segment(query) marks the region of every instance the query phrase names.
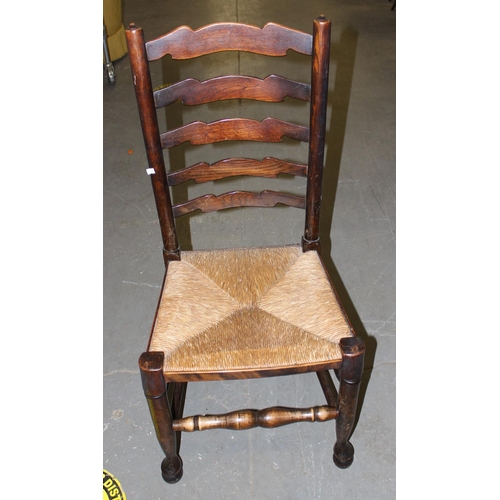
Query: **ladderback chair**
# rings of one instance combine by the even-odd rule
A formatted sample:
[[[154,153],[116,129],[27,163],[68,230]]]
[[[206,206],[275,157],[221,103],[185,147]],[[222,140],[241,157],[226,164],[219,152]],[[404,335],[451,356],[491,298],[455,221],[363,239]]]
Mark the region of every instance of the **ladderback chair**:
[[[257,426],[271,428],[292,423],[336,420],[336,439],[333,450],[333,462],[340,468],[351,466],[354,450],[349,440],[354,422],[364,357],[364,343],[355,334],[328,276],[320,255],[319,221],[325,141],[331,23],[321,15],[313,24],[312,36],[271,22],[262,28],[236,23],[217,23],[193,30],[185,25],[146,43],[142,28],[131,24],[126,31],[132,73],[154,195],[160,223],[166,272],[147,349],[139,359],[142,382],[158,439],[165,456],[161,465],[163,479],[169,483],[176,483],[183,475],[183,464],[179,454],[178,433],[214,429],[244,430]],[[175,219],[197,210],[209,212],[238,207],[273,207],[278,204],[305,209],[305,227],[302,239],[297,245],[189,251],[179,249]],[[272,407],[260,410],[238,410],[222,415],[183,416],[187,382],[210,381],[291,375],[315,371],[327,403],[305,408]],[[311,57],[311,84],[300,83],[274,74],[263,79],[239,75],[222,76],[201,81],[191,78],[153,89],[149,64],[168,54],[175,60],[183,60],[222,51],[241,51],[270,56],[285,56],[289,49]],[[253,99],[271,103],[283,101],[287,97],[310,102],[309,127],[269,117],[261,121],[245,118],[229,118],[206,123],[198,120],[160,133],[156,110],[178,101],[190,106],[228,99]],[[203,162],[167,173],[162,151],[188,141],[194,146],[224,141],[247,141],[280,142],[284,137],[308,143],[308,163],[295,163],[271,157],[261,159],[229,158],[210,164]],[[280,173],[308,177],[304,196],[269,190],[259,192],[233,191],[217,196],[211,194],[173,204],[170,191],[184,181],[209,182],[232,176],[254,176],[277,178]],[[339,381],[337,390],[329,371],[334,371]]]

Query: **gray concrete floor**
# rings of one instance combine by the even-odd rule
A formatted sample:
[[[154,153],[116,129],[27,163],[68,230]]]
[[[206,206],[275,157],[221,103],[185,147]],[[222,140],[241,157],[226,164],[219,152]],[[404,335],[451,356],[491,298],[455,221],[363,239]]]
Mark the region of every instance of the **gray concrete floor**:
[[[195,28],[216,21],[238,21],[260,26],[272,21],[310,32],[313,19],[322,13],[332,20],[332,52],[322,230],[323,254],[336,287],[356,329],[368,346],[361,398],[361,410],[352,439],[356,452],[353,465],[347,470],[336,469],[332,461],[335,423],[297,424],[272,430],[258,429],[243,432],[213,431],[183,435],[181,450],[185,475],[177,485],[167,485],[160,477],[161,453],[142,391],[137,360],[145,349],[163,275],[160,235],[131,80],[128,55],[115,63],[117,85],[109,86],[104,78],[104,342],[103,467],[119,479],[129,500],[174,498],[183,499],[333,499],[395,499],[395,382],[396,378],[395,297],[395,34],[396,14],[386,0],[280,1],[197,0],[189,2],[124,0],[124,24],[136,22],[150,39],[183,23]],[[303,212],[290,208],[273,210],[245,209],[226,211],[225,216],[212,214],[194,216],[179,224],[181,244],[190,248],[299,243]],[[292,377],[217,383],[193,383],[188,386],[185,414],[224,412],[240,408],[256,408],[275,405],[306,406],[323,403],[323,396],[314,374]],[[309,72],[302,58],[292,55],[291,61],[232,53],[205,57],[184,66],[162,61],[153,70],[154,84],[194,75],[201,78],[238,71],[263,77],[275,72],[306,80]],[[214,161],[241,153],[238,144],[222,144],[199,148],[182,146],[165,159],[174,169],[202,160]],[[263,119],[260,103],[236,102],[205,106],[202,110],[187,109],[186,122],[195,116],[204,120],[209,112]],[[272,189],[272,183],[254,179],[235,179],[233,183],[223,182],[207,191],[226,192],[230,186],[239,189]],[[277,105],[274,117],[297,120],[304,107],[289,100]],[[284,144],[265,146],[257,143],[252,151],[256,156],[279,154]],[[171,115],[160,114],[160,123],[179,124],[181,107],[174,105]],[[303,188],[304,180],[287,181],[289,192]],[[206,187],[189,185],[189,195],[205,192]],[[303,160],[305,148],[294,145],[297,159]]]

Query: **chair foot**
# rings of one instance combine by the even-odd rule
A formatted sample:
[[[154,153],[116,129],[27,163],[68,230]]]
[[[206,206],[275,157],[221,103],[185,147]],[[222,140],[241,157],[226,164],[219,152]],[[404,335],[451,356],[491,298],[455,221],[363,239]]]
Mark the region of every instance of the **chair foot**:
[[[165,482],[170,484],[174,484],[178,482],[182,478],[183,474],[183,464],[182,459],[178,456],[175,457],[163,459],[161,466],[162,476]]]
[[[340,445],[341,444],[336,443],[334,447],[333,461],[338,468],[345,469],[351,466],[353,462],[354,454],[354,448],[350,442],[345,443]]]

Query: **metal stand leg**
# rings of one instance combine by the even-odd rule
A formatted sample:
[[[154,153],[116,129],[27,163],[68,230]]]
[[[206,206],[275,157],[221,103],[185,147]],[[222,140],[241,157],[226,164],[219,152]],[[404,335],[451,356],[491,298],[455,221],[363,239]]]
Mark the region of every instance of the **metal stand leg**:
[[[116,80],[114,69],[114,66],[110,59],[109,52],[107,44],[107,34],[105,26],[103,22],[103,47],[105,59],[105,66],[107,74],[108,82],[110,85],[114,85]]]

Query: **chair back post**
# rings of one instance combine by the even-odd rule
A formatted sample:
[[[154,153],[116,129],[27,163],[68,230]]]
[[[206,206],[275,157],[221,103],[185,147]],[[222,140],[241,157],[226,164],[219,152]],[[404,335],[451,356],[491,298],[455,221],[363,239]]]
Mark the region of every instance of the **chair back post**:
[[[302,244],[303,251],[315,250],[319,253],[321,249],[320,244],[319,225],[324,157],[326,122],[326,114],[328,91],[328,85],[330,50],[331,22],[321,16],[313,23],[313,44],[311,86],[311,105],[309,151],[307,185],[305,228]]]
[[[153,97],[152,84],[143,31],[143,29],[132,24],[126,29],[126,36],[129,52],[133,81],[144,139],[149,168],[155,171],[150,175],[158,214],[163,242],[163,254],[166,266],[170,260],[180,260],[180,253],[175,226],[171,200],[167,180],[162,147],[159,136],[159,129]]]

